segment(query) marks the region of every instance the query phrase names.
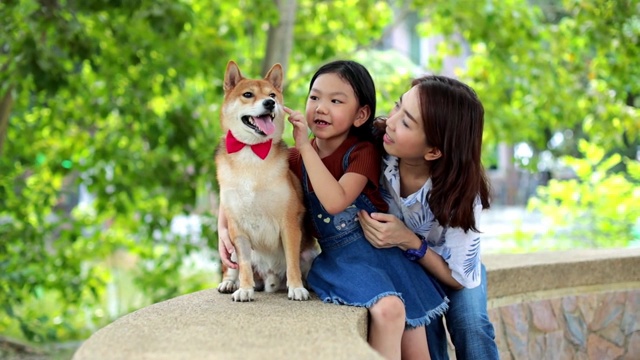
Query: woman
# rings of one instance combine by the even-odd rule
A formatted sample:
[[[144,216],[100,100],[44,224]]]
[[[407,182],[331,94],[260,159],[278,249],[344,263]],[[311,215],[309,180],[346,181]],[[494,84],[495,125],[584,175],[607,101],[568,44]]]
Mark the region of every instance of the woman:
[[[385,198],[390,207],[389,214],[359,212],[359,219],[366,237],[374,247],[383,248],[398,247],[406,252],[408,258],[419,263],[441,283],[450,301],[445,317],[450,335],[455,347],[457,359],[499,359],[493,327],[488,317],[486,306],[486,272],[480,260],[480,245],[479,218],[483,209],[489,208],[489,185],[481,161],[481,151],[484,115],[483,106],[473,90],[459,81],[441,76],[426,76],[413,80],[411,89],[402,96],[387,120],[385,132],[382,138],[386,155],[383,160],[381,187]],[[427,328],[428,342],[432,359],[448,359],[444,327],[441,321],[434,321]]]

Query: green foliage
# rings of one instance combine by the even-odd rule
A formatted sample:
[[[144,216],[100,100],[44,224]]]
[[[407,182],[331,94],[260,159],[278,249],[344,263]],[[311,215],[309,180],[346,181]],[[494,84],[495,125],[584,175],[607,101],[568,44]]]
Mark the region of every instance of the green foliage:
[[[618,154],[606,157],[602,148],[584,141],[579,141],[579,149],[585,158],[564,157],[563,162],[575,171],[576,178],[567,180],[551,180],[547,186],[539,187],[537,196],[529,200],[528,211],[539,212],[544,218],[548,229],[538,236],[524,233],[516,234],[520,251],[581,248],[627,247],[634,239],[634,227],[640,218],[640,163],[634,160],[624,159]],[[628,165],[630,178],[610,170],[623,160]]]
[[[640,114],[637,107],[640,102],[640,69],[637,65],[640,52],[640,2],[629,0],[614,1],[604,0],[576,1],[531,1],[519,0],[471,2],[463,0],[445,2],[415,1],[415,6],[428,19],[417,28],[423,36],[448,36],[450,40],[440,43],[436,55],[431,58],[430,68],[441,69],[444,59],[451,56],[468,55],[465,68],[456,69],[457,75],[468,81],[478,93],[486,108],[486,142],[493,144],[500,142],[511,144],[525,142],[534,149],[536,155],[549,149],[556,155],[570,154],[577,155],[577,140],[584,138],[607,149],[635,149],[640,143]],[[562,148],[548,148],[549,139],[557,132],[570,134]]]
[[[0,99],[8,100],[0,105],[0,305],[0,333],[21,334],[27,339],[37,343],[85,338],[93,330],[135,308],[210,286],[217,275],[188,265],[191,255],[216,247],[215,216],[210,199],[216,191],[215,171],[212,157],[220,135],[217,117],[222,93],[222,77],[228,59],[237,60],[246,76],[258,76],[267,45],[267,27],[278,22],[277,8],[270,2],[185,0],[85,1],[49,1],[23,0],[0,2],[0,32],[10,36],[0,38]],[[333,57],[350,57],[358,47],[378,39],[393,15],[385,1],[329,2],[299,1],[291,66],[288,70],[286,101],[302,109],[308,78],[317,65]],[[193,235],[178,236],[170,230],[171,220],[182,214],[198,214],[203,224]],[[92,202],[76,206],[79,188],[92,195]],[[112,299],[123,288],[140,297]],[[123,253],[133,259],[123,268],[116,264]]]
[[[12,89],[14,103],[0,165],[1,218],[0,299],[5,311],[0,321],[0,330],[17,322],[25,338],[38,342],[86,337],[85,317],[99,324],[111,321],[84,310],[100,305],[104,300],[112,269],[104,266],[105,260],[120,248],[139,255],[140,276],[146,275],[142,269],[162,269],[165,279],[152,284],[142,281],[136,291],[143,291],[154,301],[180,294],[178,288],[166,284],[180,282],[180,261],[195,248],[169,234],[168,224],[175,215],[195,209],[199,178],[213,178],[211,156],[216,140],[215,132],[206,131],[215,120],[201,91],[207,74],[200,69],[191,51],[197,48],[196,37],[189,37],[187,23],[193,22],[193,13],[186,4],[172,1],[141,1],[122,4],[99,1],[70,3],[39,3],[24,1],[1,6],[4,25],[13,36],[4,46],[2,64],[10,69],[0,77],[3,89]],[[84,208],[74,207],[80,183],[95,195],[95,200]],[[32,306],[45,298],[49,307]],[[214,235],[207,229],[206,238],[213,243]],[[172,51],[179,43],[185,52]],[[195,288],[206,286],[206,282],[199,282]],[[53,307],[57,316],[50,316]]]

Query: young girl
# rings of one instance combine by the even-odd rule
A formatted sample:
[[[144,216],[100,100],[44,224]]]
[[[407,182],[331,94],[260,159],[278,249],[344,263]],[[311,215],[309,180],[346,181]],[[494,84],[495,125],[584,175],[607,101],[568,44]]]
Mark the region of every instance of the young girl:
[[[417,263],[408,260],[399,248],[377,250],[366,241],[358,219],[358,210],[366,212],[386,211],[387,207],[378,190],[380,175],[380,156],[373,143],[372,126],[375,110],[375,88],[369,72],[361,65],[352,61],[336,61],[322,66],[311,79],[305,115],[285,108],[294,127],[295,148],[290,152],[290,167],[301,178],[309,218],[322,251],[313,263],[307,279],[309,285],[324,302],[367,307],[370,311],[369,344],[386,358],[429,359],[425,328],[432,318],[443,313],[447,305],[440,288]],[[309,127],[315,137],[310,140],[308,136]]]
[[[499,359],[494,337],[494,329],[488,317],[486,305],[486,274],[480,260],[480,237],[478,226],[481,211],[489,206],[489,186],[481,161],[481,151],[484,115],[483,106],[473,90],[459,81],[441,76],[426,76],[413,81],[411,89],[402,96],[386,122],[386,132],[383,138],[384,148],[387,153],[383,161],[383,176],[381,185],[390,208],[390,214],[360,212],[360,221],[367,239],[376,247],[387,248],[414,249],[420,247],[426,237],[429,250],[418,262],[443,284],[450,303],[446,316],[447,326],[455,347],[457,359]],[[441,321],[434,321],[428,330],[430,352],[433,359],[448,359],[444,329]]]

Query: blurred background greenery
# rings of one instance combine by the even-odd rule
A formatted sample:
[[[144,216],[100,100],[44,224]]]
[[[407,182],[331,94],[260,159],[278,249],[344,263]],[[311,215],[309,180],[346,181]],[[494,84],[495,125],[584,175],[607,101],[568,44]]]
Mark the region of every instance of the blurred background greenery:
[[[276,61],[286,69],[285,100],[287,106],[303,110],[309,77],[320,64],[338,58],[356,59],[369,67],[378,88],[378,114],[384,114],[417,74],[436,73],[458,77],[475,88],[486,108],[484,163],[491,173],[496,205],[519,205],[548,218],[546,231],[532,233],[519,229],[508,236],[515,252],[577,247],[629,247],[639,240],[640,158],[640,2],[633,0],[447,0],[332,0],[211,1],[199,0],[3,0],[0,4],[0,316],[0,354],[22,344],[48,346],[81,340],[116,318],[137,308],[193,291],[214,287],[218,280],[216,222],[216,180],[212,156],[220,136],[218,118],[224,69],[228,60],[235,60],[247,77],[261,76]]]

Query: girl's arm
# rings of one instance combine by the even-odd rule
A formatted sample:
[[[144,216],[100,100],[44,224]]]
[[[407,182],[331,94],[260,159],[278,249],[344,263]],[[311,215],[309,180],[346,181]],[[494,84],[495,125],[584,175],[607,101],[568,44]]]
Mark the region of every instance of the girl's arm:
[[[420,248],[421,242],[417,235],[410,230],[404,223],[394,215],[382,213],[373,213],[369,214],[364,211],[359,211],[359,220],[361,224],[366,238],[372,245],[378,248],[388,248],[397,246],[404,251],[411,248],[416,249]],[[427,250],[425,256],[419,260],[420,265],[436,278],[441,283],[453,289],[460,289],[464,287],[452,276],[452,271],[449,266],[440,255],[433,251]]]
[[[340,180],[336,180],[325,166],[313,147],[309,144],[299,149],[301,155],[313,189],[318,198],[327,212],[333,215],[340,213],[348,206],[352,204],[359,195],[364,189],[368,180],[364,175],[351,172],[345,174],[341,176]]]
[[[301,156],[314,191],[326,211],[333,215],[341,212],[354,202],[355,200],[364,189],[368,181],[365,175],[350,172],[343,175],[340,180],[336,180],[324,164],[318,154],[312,146],[308,136],[308,128],[304,117],[300,112],[294,111],[285,107],[285,111],[290,115],[289,120],[294,125],[294,135],[295,145]]]

